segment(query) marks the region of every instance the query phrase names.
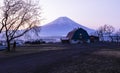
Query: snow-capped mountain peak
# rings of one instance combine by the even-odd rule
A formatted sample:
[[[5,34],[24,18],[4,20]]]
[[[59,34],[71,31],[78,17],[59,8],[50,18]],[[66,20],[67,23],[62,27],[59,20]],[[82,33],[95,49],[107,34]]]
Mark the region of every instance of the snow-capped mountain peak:
[[[93,32],[94,32],[94,30],[86,27],[82,25],[77,23],[71,19],[67,17],[60,17],[55,20],[43,26],[42,27],[41,32],[40,32],[42,36],[66,36],[68,32],[69,32],[76,28],[82,28],[86,30],[89,34]]]

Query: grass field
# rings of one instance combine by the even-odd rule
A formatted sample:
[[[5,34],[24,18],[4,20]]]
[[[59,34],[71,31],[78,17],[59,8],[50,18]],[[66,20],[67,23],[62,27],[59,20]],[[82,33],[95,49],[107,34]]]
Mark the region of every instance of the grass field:
[[[70,60],[67,60],[67,61],[63,63],[58,65],[59,66],[55,68],[51,71],[54,71],[51,73],[120,73],[120,46],[111,44],[92,44],[92,47],[91,45],[87,45],[86,48],[90,49],[94,49],[92,48],[96,49],[90,52],[83,52],[78,56]]]
[[[16,52],[7,53],[3,51],[0,52],[0,59],[4,58],[5,57],[11,57],[18,56],[26,54],[38,53],[42,53],[44,51],[55,51],[59,53],[59,50],[61,53],[63,49],[65,51],[70,53],[62,53],[64,54],[68,54],[72,53],[71,51],[74,50],[72,51],[77,50],[74,52],[78,52],[76,51],[80,52],[69,56],[63,60],[61,60],[58,62],[56,62],[46,68],[44,68],[45,72],[39,71],[39,69],[42,69],[38,67],[38,71],[34,72],[35,73],[120,73],[120,46],[115,44],[107,43],[94,43],[90,44],[48,44],[32,45],[27,45],[21,46],[16,48]],[[72,50],[69,51],[69,49],[70,49]],[[87,50],[84,50],[85,49]],[[59,55],[58,56],[59,58]]]
[[[9,57],[22,55],[27,54],[37,53],[45,51],[54,50],[60,50],[65,48],[61,47],[58,47],[58,45],[54,46],[53,44],[33,44],[35,45],[30,44],[26,44],[22,46],[18,46],[17,45],[16,50],[15,52],[7,52],[4,50],[5,51],[0,51],[0,57]]]

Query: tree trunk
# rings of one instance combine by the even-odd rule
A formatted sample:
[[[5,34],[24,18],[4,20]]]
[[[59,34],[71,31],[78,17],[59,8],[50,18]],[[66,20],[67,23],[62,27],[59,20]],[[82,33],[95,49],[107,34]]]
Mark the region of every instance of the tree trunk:
[[[10,42],[11,41],[7,40],[7,52],[8,52],[12,51],[10,49]]]

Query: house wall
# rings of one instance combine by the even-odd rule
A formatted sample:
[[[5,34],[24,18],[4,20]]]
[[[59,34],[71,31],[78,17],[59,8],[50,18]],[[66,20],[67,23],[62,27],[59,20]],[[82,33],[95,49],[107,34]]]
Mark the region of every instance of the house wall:
[[[87,32],[83,29],[78,29],[74,34],[71,39],[74,40],[79,40],[80,41],[87,42],[90,38]]]

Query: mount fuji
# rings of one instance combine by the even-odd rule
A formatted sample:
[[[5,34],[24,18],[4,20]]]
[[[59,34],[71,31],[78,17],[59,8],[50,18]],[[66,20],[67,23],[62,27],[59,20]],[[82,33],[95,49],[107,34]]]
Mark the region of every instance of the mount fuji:
[[[92,34],[90,33],[95,32],[95,30],[88,28],[80,24],[79,24],[67,17],[60,17],[55,20],[41,27],[40,35],[43,36],[66,36],[68,33],[69,32],[76,28],[81,28],[85,29],[88,33],[88,34]]]
[[[31,38],[27,37],[27,39],[25,35],[24,35],[18,38],[18,39],[26,41],[27,40],[29,40],[34,39],[32,40],[41,39],[49,39],[53,38],[51,39],[56,38],[58,39],[62,37],[66,37],[69,32],[76,28],[81,28],[85,29],[88,33],[88,34],[92,34],[90,33],[95,32],[95,30],[88,28],[82,25],[75,22],[69,18],[67,17],[60,17],[55,20],[43,26],[38,27],[36,28],[40,31],[37,31],[40,37],[37,37],[35,33],[34,34],[31,30],[27,33],[29,34]],[[4,41],[5,37],[3,37],[3,34],[4,32],[0,34],[0,39],[3,39]],[[24,30],[20,30],[17,32],[21,32]]]

